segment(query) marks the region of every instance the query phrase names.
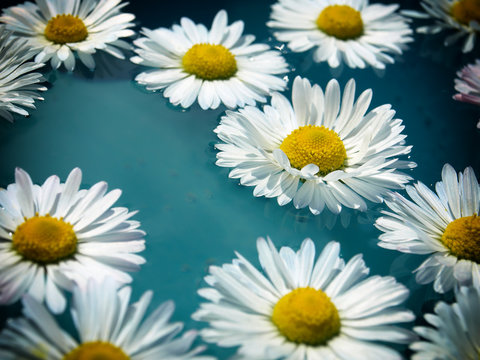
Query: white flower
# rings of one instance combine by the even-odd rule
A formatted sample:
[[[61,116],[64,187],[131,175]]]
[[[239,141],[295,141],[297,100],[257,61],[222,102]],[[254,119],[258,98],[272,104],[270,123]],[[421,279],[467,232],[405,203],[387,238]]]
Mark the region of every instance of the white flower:
[[[39,52],[35,58],[35,62],[46,62],[50,59],[53,70],[59,68],[62,63],[68,71],[73,71],[76,63],[75,54],[77,54],[81,62],[91,70],[95,69],[95,62],[92,55],[99,49],[123,60],[124,56],[121,49],[130,49],[131,45],[120,39],[136,34],[130,28],[134,26],[132,22],[134,15],[120,12],[120,9],[127,5],[119,0],[35,0],[34,4],[30,2],[4,9],[0,21],[6,24],[7,28],[13,31],[16,36],[27,40],[31,47],[36,48]]]
[[[480,312],[480,289],[477,287],[462,287],[456,294],[456,303],[449,305],[443,302],[437,303],[434,310],[435,314],[425,314],[425,320],[435,328],[421,326],[413,328],[415,332],[426,340],[412,343],[410,348],[417,352],[412,356],[412,360],[469,360],[478,359],[480,352],[480,324],[479,320]]]
[[[379,237],[380,241],[378,245],[382,247],[407,253],[422,254],[432,254],[420,266],[417,270],[416,279],[419,284],[426,284],[434,281],[434,290],[441,293],[451,290],[456,285],[471,285],[480,286],[480,217],[478,217],[480,205],[480,188],[472,168],[468,167],[464,172],[457,175],[453,167],[446,163],[442,171],[442,180],[436,184],[436,194],[421,182],[406,188],[407,193],[413,201],[408,200],[398,193],[394,193],[391,200],[386,200],[387,205],[392,211],[384,211],[385,217],[380,217],[376,222],[376,227],[385,233]]]
[[[449,46],[455,43],[462,37],[466,37],[462,50],[465,53],[472,51],[474,47],[476,38],[480,30],[480,3],[476,0],[422,0],[420,4],[427,13],[421,13],[414,11],[405,11],[405,13],[413,17],[422,18],[432,18],[437,21],[433,24],[417,28],[417,32],[427,34],[436,34],[444,30],[456,31],[447,37],[444,42],[444,46]]]
[[[15,172],[16,182],[8,186],[6,190],[0,190],[0,274],[0,304],[8,304],[17,301],[24,293],[28,293],[41,302],[45,301],[52,312],[57,313],[62,312],[67,304],[62,289],[71,290],[73,280],[81,284],[90,277],[100,278],[109,276],[122,283],[131,282],[132,278],[125,272],[138,270],[145,260],[136,254],[144,249],[144,232],[138,229],[140,224],[136,221],[128,220],[137,212],[129,212],[127,208],[111,207],[121,195],[121,191],[117,189],[107,193],[107,182],[99,182],[87,190],[79,190],[82,177],[81,171],[77,168],[72,171],[63,185],[56,175],[49,177],[42,186],[34,185],[27,172],[17,168]]]
[[[229,108],[242,107],[246,105],[255,105],[255,101],[266,102],[266,98],[274,90],[282,91],[286,86],[286,81],[276,75],[288,72],[287,64],[279,52],[270,50],[267,44],[252,44],[255,39],[254,35],[242,35],[244,24],[241,20],[228,25],[227,13],[222,9],[215,17],[210,30],[201,24],[196,24],[187,18],[182,18],[179,25],[173,25],[172,29],[160,28],[155,30],[143,29],[142,33],[146,36],[135,40],[137,56],[131,58],[132,62],[154,68],[138,75],[135,80],[150,90],[165,89],[163,94],[173,104],[188,108],[197,100],[202,109],[215,109],[222,103]]]
[[[344,61],[350,68],[363,68],[370,66],[380,69],[384,69],[386,64],[394,63],[393,54],[401,54],[407,43],[413,40],[410,36],[412,32],[406,19],[397,13],[398,5],[369,4],[368,0],[280,0],[272,6],[271,21],[267,22],[267,26],[278,30],[273,33],[279,41],[288,42],[288,47],[295,52],[303,52],[316,47],[314,54],[314,62],[328,61],[329,67],[337,68]]]
[[[325,359],[369,359],[374,360],[401,359],[400,353],[378,342],[410,343],[414,336],[407,330],[393,324],[412,321],[415,315],[400,306],[409,295],[409,290],[392,277],[368,276],[369,270],[365,265],[361,254],[354,256],[347,264],[339,257],[340,245],[335,242],[328,243],[315,262],[315,247],[311,239],[306,239],[297,253],[285,246],[278,252],[271,241],[260,238],[257,242],[260,263],[266,277],[238,253],[232,264],[226,264],[221,267],[211,266],[206,281],[210,287],[198,290],[200,295],[208,300],[192,316],[196,320],[209,322],[210,326],[200,332],[206,342],[214,342],[223,347],[239,346],[238,354],[247,359],[291,359],[302,360]]]
[[[480,106],[480,60],[476,60],[476,64],[470,64],[464,67],[461,71],[457,72],[458,77],[455,81],[455,88],[459,93],[454,95],[454,99],[460,101],[474,104]],[[476,127],[480,129],[480,119]]]
[[[10,320],[0,336],[0,354],[3,359],[31,359],[68,360],[91,359],[132,360],[156,360],[160,359],[177,360],[212,360],[211,357],[195,356],[204,350],[203,345],[189,350],[196,336],[196,331],[185,332],[181,337],[174,338],[183,328],[183,323],[168,323],[174,309],[174,302],[166,301],[142,322],[152,298],[152,291],[145,292],[137,303],[129,304],[132,289],[126,286],[117,291],[115,283],[111,281],[99,282],[89,281],[86,288],[75,288],[73,295],[73,304],[71,308],[71,315],[79,337],[79,342],[60,327],[44,306],[33,298],[27,295],[23,299],[23,317]]]
[[[410,179],[407,175],[397,172],[396,168],[415,167],[413,162],[399,161],[398,157],[409,153],[412,146],[405,146],[402,121],[394,118],[395,113],[389,105],[382,105],[366,113],[372,97],[372,90],[364,91],[355,103],[355,80],[350,80],[346,85],[342,100],[338,81],[332,80],[328,83],[325,94],[318,85],[311,86],[309,80],[298,77],[294,80],[292,95],[293,106],[285,97],[278,93],[273,93],[271,106],[265,106],[263,111],[249,106],[236,112],[227,111],[215,131],[224,143],[218,144],[217,165],[234,168],[228,175],[232,178],[239,178],[242,185],[255,186],[254,196],[277,197],[278,203],[282,206],[292,201],[296,208],[309,207],[313,214],[322,213],[325,205],[334,213],[339,213],[344,206],[365,211],[367,206],[363,198],[380,203],[384,194],[391,188],[401,189]]]
[[[31,49],[26,45],[26,41],[15,39],[11,36],[11,32],[6,30],[4,25],[0,25],[0,116],[12,122],[14,118],[11,112],[26,116],[30,113],[21,107],[31,108],[35,109],[34,100],[44,100],[37,92],[46,90],[48,89],[38,83],[44,81],[42,74],[35,72],[31,72],[45,66],[40,63],[26,62],[32,57],[33,53]]]

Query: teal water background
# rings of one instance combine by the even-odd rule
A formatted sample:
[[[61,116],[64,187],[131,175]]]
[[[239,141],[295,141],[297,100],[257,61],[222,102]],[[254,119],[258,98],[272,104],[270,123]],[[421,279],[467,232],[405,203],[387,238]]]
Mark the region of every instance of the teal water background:
[[[42,183],[51,174],[58,174],[63,182],[73,167],[79,166],[84,173],[83,187],[88,187],[99,181],[106,180],[111,189],[120,188],[124,193],[116,205],[139,211],[135,218],[146,232],[146,250],[141,254],[148,260],[139,273],[133,274],[134,300],[151,288],[155,293],[151,309],[168,299],[175,300],[176,310],[173,319],[184,322],[186,329],[199,329],[206,325],[191,320],[190,316],[202,301],[195,291],[206,284],[202,281],[210,264],[220,265],[233,259],[235,249],[257,265],[256,238],[269,235],[277,246],[287,245],[297,249],[304,238],[311,237],[319,250],[330,240],[340,241],[344,259],[363,253],[372,274],[392,275],[411,289],[412,293],[407,305],[419,315],[426,310],[430,311],[434,302],[441,297],[433,292],[431,285],[417,286],[411,271],[426,257],[403,254],[379,248],[376,244],[380,232],[372,225],[382,206],[375,205],[367,214],[348,214],[350,222],[322,215],[314,216],[305,210],[297,210],[290,204],[280,208],[274,199],[256,198],[252,195],[253,188],[240,186],[237,181],[228,178],[228,170],[215,166],[217,137],[213,132],[225,108],[203,111],[196,105],[187,110],[171,106],[161,93],[149,93],[132,80],[143,68],[101,54],[96,57],[98,68],[93,74],[79,64],[73,73],[46,71],[49,89],[29,118],[20,118],[13,124],[0,120],[0,187],[13,183],[15,166],[25,169],[36,183]],[[459,171],[470,165],[480,177],[480,133],[475,126],[480,114],[479,108],[452,100],[455,73],[463,66],[474,61],[475,53],[462,56],[459,45],[444,49],[442,36],[415,35],[415,43],[380,75],[371,69],[331,71],[327,64],[314,64],[310,53],[285,55],[293,70],[288,76],[291,84],[296,75],[304,76],[323,87],[335,76],[343,87],[350,78],[356,78],[358,94],[369,87],[373,89],[372,108],[389,102],[404,121],[408,144],[413,145],[411,157],[419,166],[410,173],[415,178],[430,186],[440,179],[441,167],[448,162]],[[139,27],[169,27],[185,16],[209,26],[216,12],[223,8],[227,10],[230,22],[242,19],[245,23],[245,33],[255,34],[258,41],[276,44],[265,24],[269,17],[272,0],[214,1],[177,1],[168,3],[134,0],[124,11],[136,14]],[[0,308],[0,321],[20,313],[19,304]],[[234,352],[210,345],[207,353],[224,359]],[[402,8],[418,9],[418,1],[402,1]],[[18,2],[1,0],[1,8]],[[71,328],[65,315],[60,320]],[[416,324],[423,322],[420,315]]]

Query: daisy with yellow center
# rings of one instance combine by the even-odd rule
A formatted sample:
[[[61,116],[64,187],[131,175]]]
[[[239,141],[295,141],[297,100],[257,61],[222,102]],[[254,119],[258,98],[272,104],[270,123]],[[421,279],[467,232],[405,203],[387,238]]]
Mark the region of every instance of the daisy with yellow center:
[[[0,304],[9,304],[18,300],[26,292],[40,302],[45,301],[50,310],[55,313],[63,312],[67,302],[62,290],[71,290],[72,281],[82,284],[91,277],[99,278],[110,277],[121,283],[128,283],[133,279],[125,271],[135,271],[144,262],[143,258],[135,254],[144,249],[144,232],[138,229],[139,222],[128,220],[136,213],[124,208],[111,208],[121,195],[121,191],[117,189],[107,193],[107,183],[99,182],[87,190],[79,190],[82,174],[78,168],[72,171],[63,185],[57,176],[50,176],[42,186],[34,185],[29,175],[21,169],[16,169],[15,176],[16,182],[8,186],[6,190],[0,190],[0,257],[4,259],[0,263]]]
[[[163,95],[168,98],[172,104],[188,108],[197,100],[202,109],[216,109],[221,103],[230,108],[242,107],[246,105],[255,105],[255,102],[265,102],[272,91],[282,91],[286,86],[286,81],[279,76],[288,71],[287,64],[279,52],[271,50],[267,44],[253,44],[255,36],[242,34],[244,25],[241,20],[229,25],[226,11],[222,10],[215,16],[210,31],[203,24],[196,24],[187,18],[182,18],[179,25],[174,25],[171,29],[161,28],[151,30],[143,28],[142,32],[145,36],[134,41],[137,56],[131,57],[132,62],[152,68],[137,75],[136,81],[152,91],[164,89]]]
[[[198,290],[199,295],[208,300],[192,315],[195,320],[208,322],[209,326],[200,332],[204,340],[223,346],[239,346],[238,358],[261,360],[280,359],[333,359],[346,360],[365,359],[366,354],[373,359],[399,359],[401,355],[385,344],[390,342],[404,344],[410,343],[414,337],[412,333],[395,325],[413,320],[415,315],[401,307],[408,296],[409,291],[392,277],[368,276],[369,271],[359,253],[346,263],[340,256],[340,245],[335,242],[328,243],[315,261],[315,245],[310,239],[305,239],[297,253],[287,246],[277,250],[270,239],[258,238],[257,245],[260,264],[265,275],[238,253],[232,264],[225,264],[221,267],[211,266],[205,280],[210,287]]]
[[[121,59],[125,58],[121,49],[131,49],[131,46],[121,38],[133,36],[135,32],[130,29],[133,25],[134,15],[123,13],[119,11],[128,3],[121,3],[122,0],[76,0],[66,1],[44,0],[36,0],[34,1],[4,9],[0,19],[17,37],[25,39],[29,43],[30,47],[37,50],[35,61],[40,63],[50,61],[53,69],[57,69],[63,64],[68,71],[74,71],[77,58],[92,71],[95,67],[95,61],[92,55],[99,49]]]
[[[255,187],[253,192],[255,196],[277,197],[278,205],[285,205],[292,201],[296,208],[309,207],[312,213],[319,214],[327,207],[332,213],[338,214],[345,207],[364,211],[368,208],[365,199],[379,203],[390,189],[402,188],[411,178],[396,169],[415,167],[413,162],[397,160],[400,156],[408,154],[412,147],[405,146],[402,121],[393,117],[395,113],[387,104],[367,112],[372,96],[371,90],[364,91],[355,101],[355,80],[350,80],[346,86],[341,100],[340,88],[337,80],[331,80],[324,91],[317,85],[312,86],[308,80],[298,77],[294,80],[292,92],[292,103],[278,93],[273,93],[271,105],[265,106],[263,110],[248,106],[236,112],[227,112],[215,130],[222,143],[218,144],[217,165],[233,168],[228,176],[240,179],[241,184]]]
[[[466,168],[464,172],[457,175],[453,167],[446,163],[442,171],[442,180],[436,184],[436,194],[429,189],[421,182],[406,188],[412,202],[396,192],[386,203],[391,211],[384,211],[385,217],[380,217],[376,222],[376,227],[385,233],[381,235],[379,246],[408,253],[423,254],[430,254],[429,258],[423,262],[417,270],[416,281],[421,284],[433,282],[435,291],[442,293],[446,292],[456,286],[480,286],[480,219],[479,215],[480,205],[480,186],[471,167]]]
[[[475,41],[480,32],[480,0],[422,0],[421,5],[425,13],[414,11],[407,12],[413,17],[426,19],[436,19],[435,24],[424,26],[417,28],[416,32],[427,34],[436,34],[444,30],[452,32],[444,41],[444,46],[449,46],[455,43],[460,39],[464,37],[465,39],[462,50],[465,53],[472,51],[475,45]]]
[[[288,47],[294,52],[303,52],[314,48],[314,62],[322,62],[327,61],[330,67],[336,68],[343,63],[352,68],[364,68],[369,66],[380,69],[385,68],[386,64],[394,63],[393,55],[401,55],[407,44],[413,40],[411,36],[412,32],[405,18],[397,13],[398,5],[369,4],[369,0],[356,0],[352,1],[336,0],[280,0],[272,6],[271,20],[266,24],[275,30],[274,35],[280,41],[288,43]]]
[[[178,360],[214,360],[214,358],[198,355],[206,348],[202,346],[191,348],[197,335],[195,331],[186,332],[180,337],[175,336],[183,329],[183,323],[169,323],[175,307],[171,300],[162,304],[150,315],[144,319],[148,307],[152,299],[152,291],[145,292],[137,303],[130,304],[131,288],[126,286],[118,290],[118,284],[109,279],[101,282],[91,280],[83,287],[74,286],[71,314],[73,322],[78,333],[79,342],[58,326],[54,318],[43,305],[27,294],[23,299],[23,318],[11,319],[0,335],[0,356],[4,359],[59,360],[157,360],[161,359]]]

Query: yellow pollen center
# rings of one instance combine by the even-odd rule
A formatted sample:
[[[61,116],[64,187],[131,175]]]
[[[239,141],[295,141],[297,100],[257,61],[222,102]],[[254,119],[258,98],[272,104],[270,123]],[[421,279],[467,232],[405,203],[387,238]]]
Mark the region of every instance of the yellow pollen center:
[[[59,14],[49,20],[45,29],[44,34],[46,38],[56,44],[62,44],[79,42],[85,40],[88,35],[88,31],[83,21],[79,17],[68,14]]]
[[[450,9],[452,17],[458,22],[462,24],[467,25],[472,21],[476,21],[480,23],[480,0],[459,0],[454,3]]]
[[[338,310],[327,295],[323,291],[314,289],[309,287],[298,288],[285,295],[278,301],[273,310],[272,321],[276,326],[282,335],[292,342],[305,344],[314,346],[324,344],[339,333],[341,325]]]
[[[297,128],[283,140],[280,148],[288,157],[292,167],[300,169],[309,164],[314,164],[318,166],[320,175],[324,176],[331,172],[342,168],[347,156],[344,144],[335,131],[329,129],[323,126],[318,126],[308,125]]]
[[[332,5],[325,7],[318,17],[316,23],[318,28],[323,32],[331,36],[344,40],[354,39],[360,37],[364,31],[364,25],[360,12],[347,5]]]
[[[449,249],[451,253],[458,258],[473,261],[480,264],[480,218],[475,213],[474,215],[456,219],[448,224],[441,238],[442,243]]]
[[[16,228],[12,238],[12,248],[25,259],[42,264],[54,263],[60,260],[67,258],[75,253],[77,248],[77,238],[72,225],[65,222],[61,219],[54,218],[49,215],[43,216],[37,215],[26,220]]]
[[[206,80],[226,80],[234,76],[237,71],[237,64],[234,56],[227,48],[222,45],[215,45],[203,43],[192,46],[185,54],[182,60],[182,66],[187,73],[192,74],[201,79]]]
[[[130,360],[130,357],[124,353],[122,349],[110,343],[106,342],[97,341],[95,342],[87,342],[80,345],[69,353],[64,356],[62,360]]]

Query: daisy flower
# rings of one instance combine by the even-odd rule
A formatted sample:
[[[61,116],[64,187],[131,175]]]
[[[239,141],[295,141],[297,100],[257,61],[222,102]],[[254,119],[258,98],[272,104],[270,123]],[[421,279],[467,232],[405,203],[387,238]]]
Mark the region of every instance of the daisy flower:
[[[27,62],[33,55],[32,50],[27,46],[25,41],[12,38],[11,32],[6,30],[4,25],[0,25],[0,116],[12,122],[14,118],[11,112],[26,116],[30,115],[23,107],[31,108],[35,109],[34,100],[44,100],[37,92],[46,90],[48,89],[38,83],[44,81],[42,74],[33,71],[41,68],[45,64]]]
[[[455,88],[459,93],[454,95],[454,99],[459,101],[480,105],[480,60],[476,60],[476,64],[470,64],[464,67],[461,71],[457,72],[458,77],[455,81]],[[480,119],[476,127],[480,129]]]
[[[74,70],[76,61],[75,54],[77,54],[81,62],[91,70],[95,69],[95,62],[92,55],[98,50],[102,50],[120,59],[125,59],[121,49],[131,49],[130,44],[120,39],[136,34],[130,28],[135,25],[131,22],[135,15],[119,12],[127,3],[121,3],[121,0],[35,0],[34,4],[30,2],[4,9],[0,21],[6,24],[7,28],[13,31],[17,37],[28,40],[30,46],[39,50],[35,62],[46,62],[50,60],[53,69],[58,69],[62,63],[69,72]]]
[[[389,105],[380,106],[367,113],[372,96],[372,90],[364,91],[355,103],[355,80],[350,80],[346,85],[342,99],[338,82],[332,79],[328,84],[324,93],[318,85],[311,86],[309,80],[298,77],[294,80],[292,95],[293,105],[279,93],[273,93],[271,104],[262,110],[249,106],[236,112],[228,111],[214,131],[224,143],[218,144],[217,165],[234,168],[228,176],[239,179],[241,184],[254,187],[253,196],[277,197],[278,204],[282,206],[292,201],[296,208],[309,207],[312,213],[320,214],[326,205],[331,212],[339,214],[343,206],[364,211],[368,207],[363,198],[376,202],[382,202],[382,196],[391,188],[402,189],[410,177],[395,170],[416,166],[413,162],[399,161],[398,157],[409,153],[412,146],[405,146],[402,121],[394,118],[395,113]]]
[[[192,316],[196,320],[209,322],[210,327],[200,331],[204,340],[226,347],[239,346],[238,354],[249,359],[292,359],[301,360],[324,359],[401,359],[400,353],[378,342],[409,343],[414,338],[413,333],[394,324],[413,321],[414,315],[400,306],[409,295],[409,290],[392,277],[368,276],[369,270],[365,265],[361,254],[354,256],[347,264],[339,257],[340,245],[335,242],[328,243],[315,262],[315,245],[307,238],[296,253],[290,247],[283,247],[278,252],[270,239],[259,238],[257,242],[260,263],[266,277],[238,253],[232,264],[226,264],[221,267],[212,266],[205,280],[210,287],[198,290],[200,295],[208,300]]]
[[[410,36],[412,32],[406,19],[397,13],[398,5],[369,4],[368,0],[280,0],[272,6],[271,21],[267,22],[267,26],[276,29],[274,35],[279,41],[287,42],[290,49],[295,52],[303,52],[315,47],[314,62],[328,61],[329,67],[336,68],[344,61],[350,68],[363,68],[370,66],[379,69],[384,69],[386,64],[395,63],[392,55],[401,54],[407,43],[413,40]]]
[[[465,53],[472,51],[474,47],[476,38],[480,30],[480,2],[477,0],[422,0],[421,5],[426,13],[420,13],[413,11],[405,12],[413,17],[424,18],[431,18],[436,19],[435,24],[424,26],[417,28],[417,32],[427,34],[436,34],[444,30],[451,30],[455,31],[444,40],[445,47],[453,44],[463,37],[466,37],[462,50]]]
[[[477,287],[462,287],[456,294],[456,301],[452,306],[440,301],[436,306],[434,310],[435,314],[425,314],[425,320],[435,328],[421,326],[413,328],[415,332],[426,340],[415,342],[409,347],[416,352],[412,357],[412,360],[467,360],[478,359],[480,352],[480,325],[478,320],[480,312],[480,289]]]
[[[446,164],[442,171],[442,180],[436,184],[436,194],[421,182],[417,182],[414,186],[408,186],[406,190],[412,201],[408,200],[398,193],[392,193],[392,200],[387,200],[386,204],[392,211],[384,211],[385,217],[380,217],[376,222],[376,227],[384,232],[380,237],[379,246],[389,249],[396,250],[406,253],[425,254],[431,254],[417,269],[416,279],[419,284],[426,284],[434,281],[434,290],[440,293],[448,291],[456,285],[471,285],[480,286],[480,217],[478,217],[480,205],[480,189],[479,184],[471,167],[466,168],[464,172],[457,175],[452,166]]]
[[[81,170],[77,168],[72,171],[63,185],[55,175],[48,178],[42,186],[33,185],[31,178],[24,170],[17,168],[15,172],[15,183],[8,186],[6,190],[0,190],[0,291],[0,304],[9,304],[18,300],[25,292],[41,302],[45,301],[52,312],[61,313],[67,304],[62,290],[71,290],[72,280],[81,283],[90,277],[100,278],[109,276],[122,283],[131,282],[132,278],[125,272],[137,270],[146,260],[136,254],[144,249],[144,232],[138,229],[140,224],[136,221],[128,220],[137,212],[129,212],[127,208],[111,207],[121,195],[121,191],[117,189],[107,193],[107,183],[99,182],[87,190],[79,190],[82,177]]]
[[[163,93],[173,104],[188,108],[197,100],[202,109],[215,109],[222,103],[229,108],[242,107],[246,104],[254,105],[256,101],[264,103],[273,90],[282,91],[286,86],[286,81],[276,75],[288,72],[288,66],[279,51],[272,51],[267,44],[252,44],[256,38],[252,35],[242,35],[244,26],[241,20],[229,25],[226,11],[220,10],[215,17],[210,30],[201,24],[196,24],[188,18],[182,18],[179,25],[174,25],[171,29],[161,28],[150,30],[145,28],[141,31],[145,36],[134,41],[136,56],[131,58],[132,62],[153,68],[138,75],[135,80],[150,90],[165,89]]]
[[[115,282],[109,281],[98,283],[90,280],[85,289],[75,288],[71,310],[72,319],[79,336],[79,342],[61,328],[43,305],[27,294],[23,299],[23,318],[10,319],[0,337],[0,355],[3,355],[2,359],[31,359],[68,360],[91,359],[116,360],[156,360],[160,359],[177,360],[212,360],[211,357],[195,356],[204,350],[203,346],[190,349],[197,333],[191,330],[180,337],[174,338],[182,329],[183,323],[168,323],[174,309],[174,303],[170,301],[163,303],[152,314],[142,321],[152,298],[152,291],[145,292],[137,303],[130,304],[131,287],[124,287],[117,291]]]

